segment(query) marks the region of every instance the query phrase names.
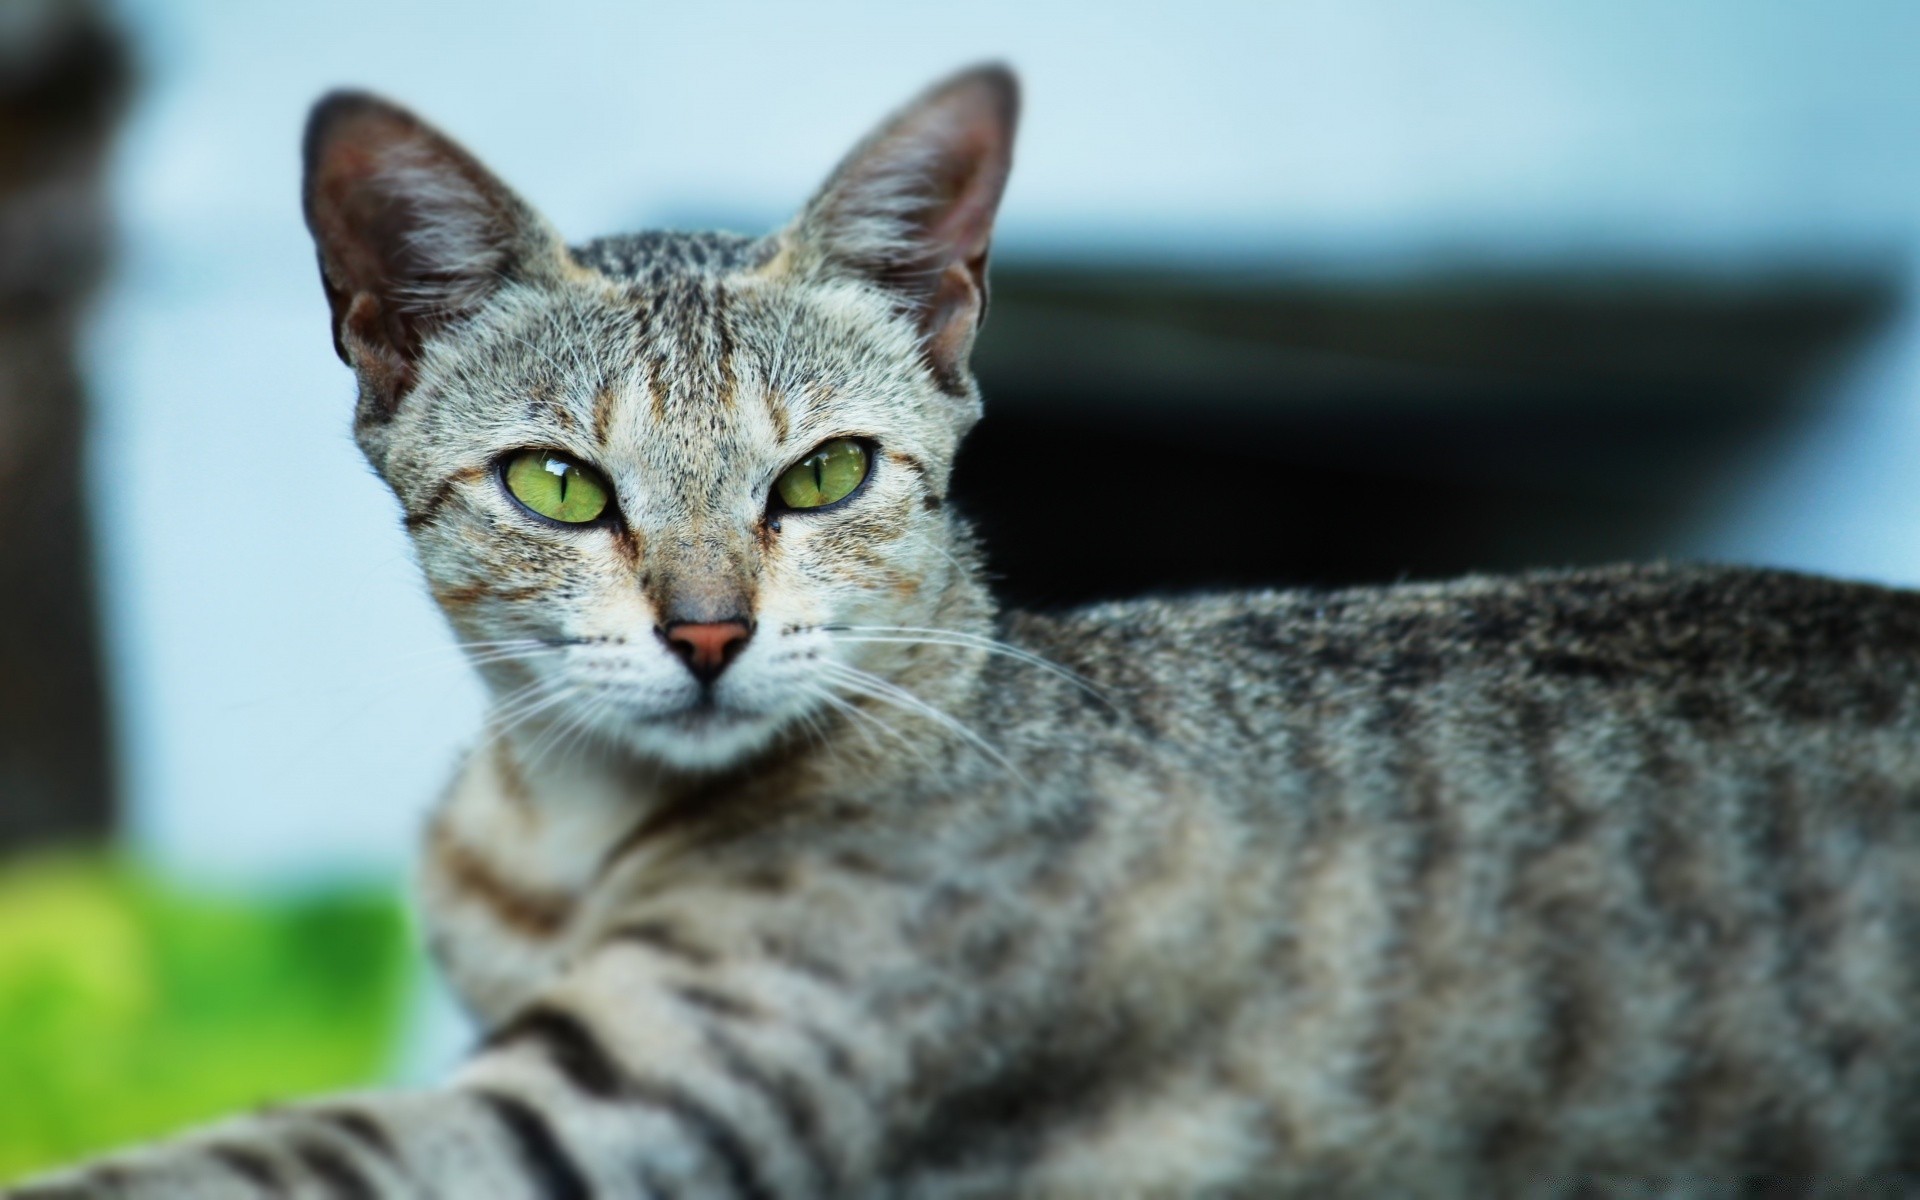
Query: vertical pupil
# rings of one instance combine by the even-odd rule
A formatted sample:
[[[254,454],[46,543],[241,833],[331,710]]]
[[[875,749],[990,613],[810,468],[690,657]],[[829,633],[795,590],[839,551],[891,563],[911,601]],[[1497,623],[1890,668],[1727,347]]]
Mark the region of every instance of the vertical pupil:
[[[817,494],[825,496],[825,487],[823,471],[826,456],[822,454],[815,457],[812,462],[814,484]]]

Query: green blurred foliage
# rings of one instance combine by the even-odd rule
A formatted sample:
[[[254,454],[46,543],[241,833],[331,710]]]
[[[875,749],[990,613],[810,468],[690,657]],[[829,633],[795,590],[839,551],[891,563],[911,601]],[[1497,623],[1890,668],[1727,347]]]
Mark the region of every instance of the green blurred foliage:
[[[12,862],[0,869],[0,1181],[265,1103],[371,1082],[390,1066],[410,983],[409,939],[403,909],[390,889],[340,888],[267,898],[196,894],[112,858],[55,857]]]

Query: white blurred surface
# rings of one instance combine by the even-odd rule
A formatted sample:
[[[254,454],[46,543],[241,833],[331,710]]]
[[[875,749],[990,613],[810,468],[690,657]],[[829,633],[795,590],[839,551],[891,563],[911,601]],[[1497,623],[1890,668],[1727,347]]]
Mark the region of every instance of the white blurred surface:
[[[416,580],[391,502],[347,439],[351,380],[335,359],[297,200],[297,140],[306,105],[330,85],[369,85],[411,105],[469,145],[575,238],[653,223],[727,218],[750,229],[780,220],[870,122],[935,76],[979,57],[1009,58],[1028,84],[1021,153],[1003,224],[1002,252],[1224,256],[1245,245],[1309,268],[1403,270],[1461,262],[1676,262],[1737,271],[1785,257],[1892,255],[1905,266],[1919,204],[1920,5],[1723,0],[1681,6],[1637,0],[1545,5],[1518,1],[1120,4],[614,4],[124,0],[146,64],[145,94],[124,135],[115,185],[126,250],[91,343],[98,432],[93,483],[133,828],[146,850],[196,876],[271,880],[341,869],[393,870],[408,859],[419,817],[478,718],[478,698]],[[1920,583],[1920,332],[1910,315],[1848,377],[1829,427],[1752,465],[1755,491],[1699,537],[1698,552]]]

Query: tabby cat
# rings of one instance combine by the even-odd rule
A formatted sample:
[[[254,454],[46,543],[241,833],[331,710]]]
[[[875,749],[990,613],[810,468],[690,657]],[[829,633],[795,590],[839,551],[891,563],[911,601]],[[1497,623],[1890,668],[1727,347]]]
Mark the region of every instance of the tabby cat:
[[[1054,616],[997,613],[947,484],[956,446],[981,411],[967,356],[985,312],[989,230],[1009,169],[1017,93],[1008,72],[988,66],[940,83],[862,141],[788,227],[764,238],[648,232],[570,247],[467,153],[402,110],[362,93],[326,97],[309,124],[305,200],[341,355],[357,372],[356,439],[398,497],[428,582],[494,697],[487,727],[430,825],[423,884],[433,949],[487,1034],[445,1087],[279,1108],[9,1193],[13,1197],[802,1197],[1920,1194],[1920,596],[1775,572],[1661,566],[1338,592],[1286,592],[1120,603]],[[1127,522],[1127,504],[1093,496],[1069,521]],[[1132,465],[1184,488],[1175,463]]]

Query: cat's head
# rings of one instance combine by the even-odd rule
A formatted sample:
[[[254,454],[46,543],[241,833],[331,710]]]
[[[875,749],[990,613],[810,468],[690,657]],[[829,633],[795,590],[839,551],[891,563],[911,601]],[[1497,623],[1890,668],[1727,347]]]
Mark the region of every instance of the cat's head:
[[[405,111],[363,93],[334,93],[315,106],[306,137],[305,213],[317,244],[337,349],[359,378],[355,438],[398,497],[432,591],[496,691],[498,720],[591,729],[636,755],[687,769],[730,766],[885,675],[895,644],[862,627],[942,628],[971,584],[963,529],[944,508],[952,456],[980,409],[967,357],[984,312],[990,227],[1009,169],[1018,94],[1010,73],[991,66],[958,75],[923,94],[858,145],[786,229],[762,238],[664,233],[608,238],[569,250],[548,224],[461,148]]]

